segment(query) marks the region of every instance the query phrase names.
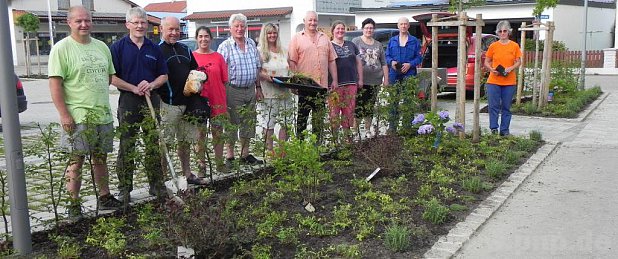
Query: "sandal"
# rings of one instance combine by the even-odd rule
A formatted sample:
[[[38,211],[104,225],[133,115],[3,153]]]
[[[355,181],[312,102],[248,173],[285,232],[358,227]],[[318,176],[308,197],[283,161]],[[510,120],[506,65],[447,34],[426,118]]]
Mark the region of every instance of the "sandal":
[[[209,183],[205,180],[205,179],[197,177],[197,176],[192,174],[190,177],[187,177],[187,182],[188,184],[199,185],[205,185]]]

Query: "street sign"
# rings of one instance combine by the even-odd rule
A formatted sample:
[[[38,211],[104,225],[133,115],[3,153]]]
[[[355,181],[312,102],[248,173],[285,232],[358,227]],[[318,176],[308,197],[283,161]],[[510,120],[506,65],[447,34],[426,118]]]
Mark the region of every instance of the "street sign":
[[[543,19],[541,20],[545,19],[549,19],[550,16],[548,15],[540,15],[540,19]]]

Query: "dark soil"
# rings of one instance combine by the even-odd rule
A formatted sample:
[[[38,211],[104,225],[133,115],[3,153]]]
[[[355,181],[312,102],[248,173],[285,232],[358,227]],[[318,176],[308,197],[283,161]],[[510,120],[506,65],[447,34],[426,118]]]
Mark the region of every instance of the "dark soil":
[[[287,211],[289,217],[283,225],[291,227],[299,227],[295,220],[291,219],[293,214],[312,215],[319,218],[332,216],[332,206],[344,204],[355,204],[355,193],[359,190],[351,184],[350,179],[368,177],[378,166],[382,169],[371,181],[375,190],[390,194],[395,201],[404,198],[411,199],[417,195],[420,184],[414,177],[414,173],[422,168],[413,168],[419,163],[411,163],[402,152],[404,140],[400,137],[392,136],[382,136],[360,143],[356,143],[351,152],[350,163],[345,166],[336,166],[336,163],[326,163],[326,170],[334,172],[332,182],[320,186],[318,190],[319,197],[313,205],[317,210],[311,214],[305,211],[301,200],[296,197],[287,197],[273,209],[277,211]],[[422,206],[413,204],[410,209],[396,216],[399,220],[421,231],[412,237],[412,247],[405,253],[393,252],[385,247],[382,235],[391,219],[386,219],[375,226],[375,234],[362,241],[356,239],[354,231],[349,227],[332,236],[317,236],[302,232],[298,235],[299,243],[313,251],[321,249],[333,244],[359,244],[363,258],[420,258],[437,240],[440,236],[446,234],[456,224],[464,219],[491,191],[486,191],[476,194],[464,191],[457,183],[451,187],[460,195],[471,197],[465,201],[459,200],[446,201],[446,205],[457,203],[467,207],[466,211],[452,211],[445,224],[435,225],[422,219]],[[256,222],[243,233],[234,232],[228,228],[221,227],[221,216],[215,213],[206,217],[208,221],[202,226],[195,226],[194,238],[207,240],[209,248],[203,250],[199,258],[215,258],[248,257],[248,252],[256,241],[255,226]],[[126,218],[127,226],[123,231],[128,238],[126,255],[143,255],[150,257],[173,258],[176,254],[176,246],[181,244],[180,240],[170,232],[175,226],[169,226],[175,219],[163,219],[161,224],[166,226],[165,242],[156,246],[150,245],[142,238],[143,232],[137,225],[137,208],[131,208],[125,212],[119,211],[110,216]],[[81,258],[111,258],[103,249],[86,245],[85,240],[96,219],[90,218],[71,224],[66,224],[51,230],[33,234],[33,249],[36,255],[56,259],[58,246],[49,237],[57,233],[73,237],[81,243]],[[273,258],[293,258],[300,248],[292,244],[282,244],[274,237],[265,237],[258,242],[270,245]],[[232,195],[231,187],[236,179],[227,179],[209,187],[215,190],[212,200],[223,207],[226,198]],[[390,192],[384,182],[402,175],[408,177],[405,187],[395,192]],[[174,204],[151,201],[153,205],[167,217],[174,214]],[[260,178],[273,173],[272,169],[265,169],[243,178],[247,180]],[[265,198],[245,194],[242,199],[250,204],[259,204]],[[340,157],[338,152],[325,156],[326,161],[337,161]],[[494,186],[499,185],[514,169],[513,167],[502,179],[493,181]],[[235,239],[235,243],[230,243],[224,239]],[[205,220],[197,215],[194,221]],[[212,203],[203,203],[204,207],[212,206]],[[519,164],[526,160],[526,156],[520,159]],[[421,161],[428,166],[431,161]],[[199,236],[211,234],[215,237]]]

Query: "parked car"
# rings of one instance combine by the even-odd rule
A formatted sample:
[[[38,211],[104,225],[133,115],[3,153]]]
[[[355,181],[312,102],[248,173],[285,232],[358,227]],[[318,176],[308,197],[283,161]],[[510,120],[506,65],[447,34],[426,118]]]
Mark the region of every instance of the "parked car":
[[[399,34],[399,33],[398,29],[393,29],[383,28],[381,29],[375,29],[374,32],[374,39],[375,39],[382,43],[382,44],[385,50],[388,45],[388,43],[391,37],[392,37]],[[355,31],[347,31],[344,36],[344,40],[351,41],[352,39],[363,35],[363,34],[362,30],[357,30]]]
[[[188,46],[190,49],[195,50],[198,48],[197,41],[196,39],[192,38],[186,38],[188,39],[183,39],[178,41]],[[214,38],[213,38],[210,45],[210,49],[214,50],[215,51],[217,50],[219,45],[225,40],[228,38],[220,37],[216,37]]]
[[[441,27],[438,33],[438,68],[446,68],[447,72],[447,84],[441,86],[441,91],[455,91],[457,83],[458,28],[455,26],[451,27]],[[431,68],[432,56],[432,47],[431,28],[426,25],[431,19],[433,13],[427,13],[414,16],[412,17],[419,22],[423,36],[422,42],[423,42],[422,50],[423,59],[421,67],[426,68]],[[466,33],[467,59],[465,81],[466,87],[466,91],[474,91],[474,80],[475,46],[474,33],[472,33],[472,27],[468,27]],[[487,72],[482,65],[485,59],[485,53],[490,45],[494,42],[498,40],[497,36],[490,34],[482,34],[481,45],[482,52],[481,57],[481,65],[483,68],[482,76],[486,76]],[[436,13],[439,18],[455,15],[450,13]]]
[[[26,110],[27,110],[27,101],[23,88],[23,86],[18,76],[14,74],[14,76],[16,83],[17,103],[18,108],[18,112],[20,113]],[[0,111],[0,118],[1,116],[1,109]]]

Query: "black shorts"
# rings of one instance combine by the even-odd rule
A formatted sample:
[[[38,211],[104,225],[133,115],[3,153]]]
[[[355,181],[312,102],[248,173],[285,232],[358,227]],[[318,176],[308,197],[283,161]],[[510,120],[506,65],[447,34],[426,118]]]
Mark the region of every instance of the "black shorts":
[[[363,87],[358,89],[357,92],[355,114],[357,118],[371,117],[374,113],[375,105],[380,86],[376,85],[363,85]]]

